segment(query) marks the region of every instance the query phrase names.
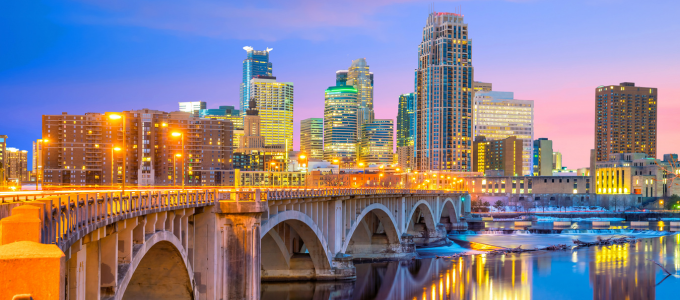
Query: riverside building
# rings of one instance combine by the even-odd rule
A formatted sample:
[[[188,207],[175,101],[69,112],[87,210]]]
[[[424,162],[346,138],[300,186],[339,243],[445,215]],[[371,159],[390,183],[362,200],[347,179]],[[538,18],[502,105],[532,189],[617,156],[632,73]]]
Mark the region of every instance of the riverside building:
[[[359,107],[357,99],[358,95],[357,89],[351,86],[333,86],[325,90],[324,122],[323,126],[324,130],[324,160],[332,161],[335,160],[343,160],[355,162],[357,157],[357,142],[358,138],[357,133],[358,119],[357,121]]]
[[[261,133],[265,140],[266,145],[285,145],[286,152],[293,149],[293,118],[294,88],[292,82],[277,82],[276,77],[256,76],[251,81],[250,93],[257,106],[261,120]]]
[[[595,91],[595,139],[596,161],[608,161],[611,154],[622,153],[645,153],[648,157],[656,158],[657,108],[657,88],[637,87],[631,82],[624,82],[619,85],[601,86],[597,87]]]
[[[309,118],[301,121],[300,132],[300,152],[305,154],[310,159],[323,159],[323,136],[324,132],[323,127],[323,118]]]
[[[393,120],[387,119],[375,119],[371,122],[365,122],[362,126],[361,142],[360,147],[358,161],[363,163],[367,166],[371,164],[378,164],[387,165],[393,163]]]

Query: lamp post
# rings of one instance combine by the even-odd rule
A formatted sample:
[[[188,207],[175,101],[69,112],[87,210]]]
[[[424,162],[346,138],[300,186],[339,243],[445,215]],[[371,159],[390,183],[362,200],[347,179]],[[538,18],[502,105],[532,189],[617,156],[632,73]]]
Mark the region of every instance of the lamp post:
[[[122,192],[124,193],[125,190],[126,176],[127,143],[126,138],[126,118],[124,114],[121,115],[117,114],[112,114],[108,116],[111,120],[115,120],[122,119],[123,142],[123,159],[122,180]]]
[[[274,165],[275,167],[276,163],[272,161],[271,163],[270,161],[270,168],[269,166],[270,171],[269,169],[271,176],[271,181],[270,183],[273,188],[275,186],[274,182],[274,178],[273,167]]]
[[[184,157],[182,161],[182,188],[184,191],[185,169],[185,163],[186,159],[184,153],[184,134],[181,132],[172,132],[172,136],[175,137],[181,137],[181,151],[182,149],[181,157]]]
[[[178,153],[178,154],[173,155],[173,186],[176,186],[176,158],[182,157],[182,155]]]
[[[365,163],[361,162],[357,164],[359,165],[358,166],[362,168],[362,180],[361,178],[362,183],[362,187],[364,186],[365,182],[365,177],[366,173],[365,175],[366,170],[365,167]]]
[[[111,182],[113,187],[114,175],[114,151],[119,151],[122,149],[119,147],[112,147],[111,150]]]

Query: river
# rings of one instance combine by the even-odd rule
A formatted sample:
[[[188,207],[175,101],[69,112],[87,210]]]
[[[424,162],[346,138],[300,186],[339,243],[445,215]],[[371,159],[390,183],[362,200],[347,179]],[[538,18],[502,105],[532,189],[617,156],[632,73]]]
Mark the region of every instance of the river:
[[[343,282],[262,283],[262,300],[280,300],[289,299],[309,300],[344,299],[551,299],[680,299],[680,234],[661,230],[615,230],[606,232],[567,231],[563,234],[535,234],[523,232],[507,234],[450,234],[452,239],[510,247],[521,246],[528,249],[561,243],[570,243],[575,238],[585,241],[595,240],[598,236],[607,237],[625,235],[638,237],[635,244],[604,246],[596,246],[574,250],[544,251],[502,255],[490,255],[454,244],[447,247],[418,249],[421,259],[406,261],[356,264],[357,281]],[[437,257],[466,251],[472,255],[452,259]],[[671,273],[676,275],[667,276],[655,262],[661,264]]]

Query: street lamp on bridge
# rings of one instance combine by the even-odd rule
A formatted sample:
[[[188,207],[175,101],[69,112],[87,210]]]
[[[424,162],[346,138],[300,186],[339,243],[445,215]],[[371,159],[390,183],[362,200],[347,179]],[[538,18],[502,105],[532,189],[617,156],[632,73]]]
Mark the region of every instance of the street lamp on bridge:
[[[184,134],[181,132],[173,132],[170,134],[174,137],[181,137],[181,150],[182,152],[180,156],[183,157],[182,162],[182,189],[186,188],[185,187],[184,183],[185,177],[185,164],[186,158],[184,155]]]

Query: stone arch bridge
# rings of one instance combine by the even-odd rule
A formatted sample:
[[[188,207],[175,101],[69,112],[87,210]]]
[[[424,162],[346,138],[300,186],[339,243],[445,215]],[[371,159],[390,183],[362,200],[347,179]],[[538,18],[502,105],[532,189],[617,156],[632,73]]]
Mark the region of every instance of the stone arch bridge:
[[[446,242],[446,230],[466,228],[466,223],[459,218],[470,211],[469,195],[464,192],[394,189],[347,189],[239,190],[150,190],[121,193],[85,192],[55,195],[28,201],[3,205],[33,207],[40,220],[40,243],[57,245],[65,255],[61,273],[60,299],[260,299],[260,280],[335,280],[356,278],[353,259],[395,259],[413,257],[417,245],[435,245]],[[0,222],[5,229],[11,228],[10,219],[21,217],[14,213]]]

